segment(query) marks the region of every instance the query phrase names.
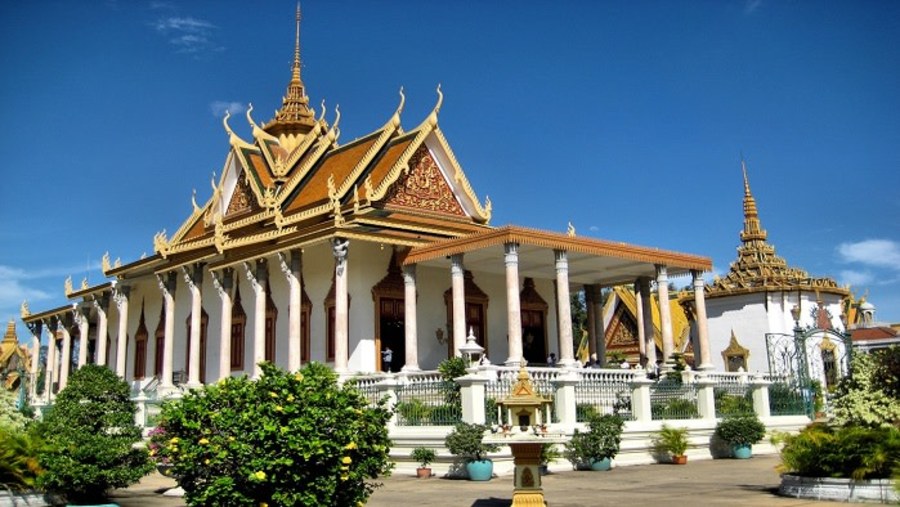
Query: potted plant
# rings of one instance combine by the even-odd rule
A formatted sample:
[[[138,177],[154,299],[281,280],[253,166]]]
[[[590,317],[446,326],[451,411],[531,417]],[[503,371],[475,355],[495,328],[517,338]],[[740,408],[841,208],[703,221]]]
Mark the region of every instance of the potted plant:
[[[541,446],[541,450],[539,460],[539,468],[541,475],[547,475],[549,472],[549,463],[554,461],[560,457],[561,455],[554,443],[543,443]]]
[[[660,430],[653,435],[652,442],[654,451],[660,454],[669,456],[674,464],[686,464],[687,460],[685,453],[689,444],[687,436],[688,436],[688,429],[683,427],[677,428],[671,427],[664,424]]]
[[[488,444],[483,442],[483,436],[488,427],[481,424],[458,423],[450,434],[445,438],[445,445],[450,452],[464,460],[467,472],[471,480],[484,481],[490,480],[493,469],[493,464],[491,460],[486,458],[488,452],[497,452],[501,447],[496,444]]]
[[[592,416],[588,423],[589,428],[587,432],[576,431],[571,440],[566,445],[565,457],[578,469],[607,470],[611,469],[611,461],[619,451],[622,430],[625,422],[617,415],[607,414],[600,416]]]
[[[432,469],[428,465],[436,460],[436,453],[433,449],[425,447],[416,447],[411,454],[412,459],[420,463],[421,466],[417,468],[417,478],[427,478],[432,476]]]
[[[766,429],[764,425],[755,414],[746,414],[742,415],[737,415],[727,416],[718,423],[715,429],[715,435],[731,446],[733,457],[740,459],[746,459],[751,457],[752,453],[752,444],[759,442],[764,438]]]

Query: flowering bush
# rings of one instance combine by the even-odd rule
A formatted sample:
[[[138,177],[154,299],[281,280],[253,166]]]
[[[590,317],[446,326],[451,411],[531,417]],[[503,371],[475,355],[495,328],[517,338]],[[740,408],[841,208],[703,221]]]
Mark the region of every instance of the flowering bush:
[[[371,479],[389,473],[391,466],[388,454],[390,443],[387,433],[388,411],[381,405],[371,408],[353,385],[338,385],[336,375],[323,364],[313,363],[292,374],[264,362],[262,375],[256,382],[245,377],[230,378],[194,391],[163,406],[161,421],[167,439],[158,454],[171,460],[188,505],[271,506],[355,506],[366,501],[377,486]]]
[[[164,427],[158,426],[148,432],[149,439],[147,445],[151,459],[158,465],[170,465],[170,458],[163,452],[163,449],[167,443],[168,438]]]

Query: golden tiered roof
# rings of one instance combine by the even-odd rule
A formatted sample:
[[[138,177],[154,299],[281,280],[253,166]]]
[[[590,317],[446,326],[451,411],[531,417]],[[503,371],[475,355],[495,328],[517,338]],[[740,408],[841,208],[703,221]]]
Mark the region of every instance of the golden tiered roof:
[[[0,370],[4,370],[15,355],[18,359],[18,364],[26,373],[30,373],[31,369],[30,353],[27,347],[19,345],[15,328],[15,320],[9,319],[6,332],[0,345]],[[14,368],[5,380],[3,387],[6,389],[14,389],[18,384],[19,375]]]
[[[744,212],[744,227],[740,234],[742,244],[738,248],[738,257],[730,266],[729,272],[723,277],[717,277],[707,289],[706,297],[719,297],[728,295],[759,292],[774,290],[814,290],[846,296],[848,290],[839,287],[833,279],[826,277],[818,278],[810,277],[806,271],[798,268],[789,267],[784,259],[776,254],[774,246],[767,242],[767,232],[761,225],[755,200],[751,191],[745,162],[742,161],[744,188],[743,208]]]

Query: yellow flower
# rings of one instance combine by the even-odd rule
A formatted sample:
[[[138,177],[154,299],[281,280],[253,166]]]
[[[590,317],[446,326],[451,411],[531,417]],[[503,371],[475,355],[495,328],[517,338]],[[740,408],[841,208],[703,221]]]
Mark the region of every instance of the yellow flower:
[[[346,456],[342,458],[342,463],[346,465],[349,465],[352,461],[351,457],[347,456]]]
[[[179,438],[177,437],[172,437],[169,442],[172,444],[177,444],[179,442]]]
[[[347,444],[344,448],[346,450],[350,450],[357,449],[357,445],[356,443],[351,441],[351,442]]]
[[[283,412],[283,407],[280,405],[276,405],[274,408],[275,411],[278,412]]]
[[[229,436],[228,439],[229,442],[233,442],[235,441],[235,437],[233,436]]]
[[[268,507],[268,504],[265,502],[261,502],[259,505],[259,507]]]
[[[276,392],[270,391],[269,394],[271,398],[277,398],[278,396]]]
[[[207,465],[211,464],[210,463],[210,458],[209,460],[208,458],[204,460],[204,464]]]
[[[262,481],[266,479],[266,475],[264,471],[257,471],[251,475],[251,478],[260,481]]]
[[[156,455],[157,454],[157,450],[156,449],[152,449],[149,453],[149,454],[151,457]]]
[[[295,380],[300,381],[302,381],[304,377],[303,377],[302,373],[298,372],[296,372],[294,376]]]
[[[209,440],[206,438],[201,438],[198,442],[199,445],[205,445],[209,444]]]
[[[349,476],[345,474],[343,474],[340,476],[340,480],[343,481],[347,481],[349,478]]]
[[[289,402],[293,402],[295,398],[294,397],[292,394],[289,394],[286,399]]]

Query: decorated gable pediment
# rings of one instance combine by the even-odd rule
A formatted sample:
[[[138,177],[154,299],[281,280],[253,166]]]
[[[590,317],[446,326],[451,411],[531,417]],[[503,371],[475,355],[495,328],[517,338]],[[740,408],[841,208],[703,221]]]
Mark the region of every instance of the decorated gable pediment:
[[[249,185],[248,179],[242,176],[238,178],[234,189],[225,211],[225,217],[231,217],[248,213],[259,210],[260,208]]]
[[[466,215],[443,173],[428,148],[423,143],[415,152],[409,162],[409,170],[402,174],[389,190],[384,200],[385,205],[446,214],[462,217]]]

